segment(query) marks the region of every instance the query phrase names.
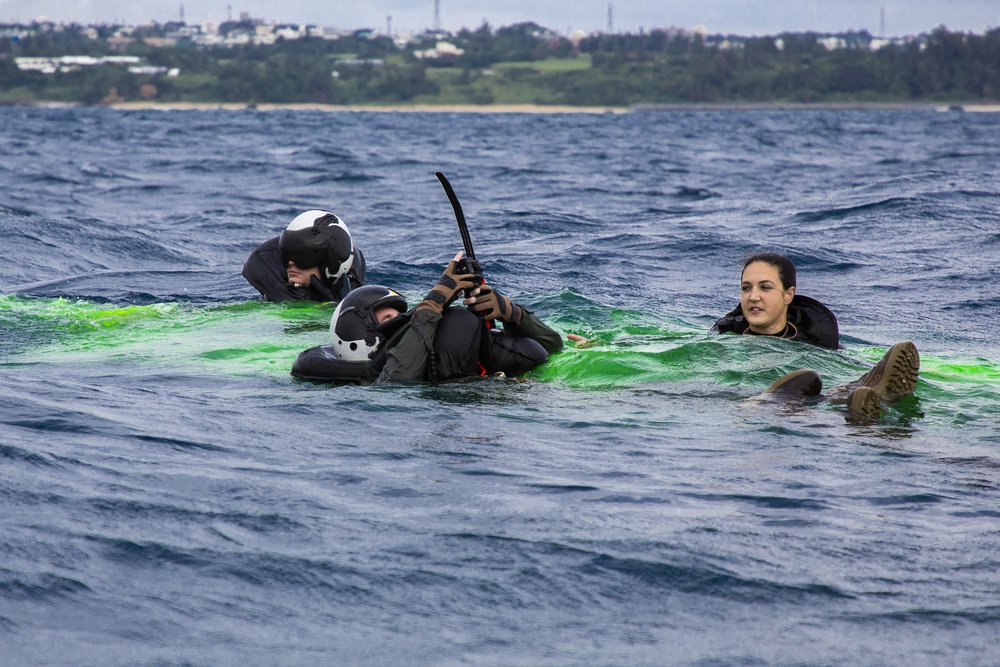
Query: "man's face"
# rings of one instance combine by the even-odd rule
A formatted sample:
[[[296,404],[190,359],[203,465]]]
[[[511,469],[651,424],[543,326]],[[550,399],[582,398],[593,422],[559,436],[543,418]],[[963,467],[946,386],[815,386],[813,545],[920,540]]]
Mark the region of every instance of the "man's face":
[[[399,310],[390,306],[383,306],[375,311],[375,316],[378,324],[382,324],[401,314]]]
[[[320,269],[316,267],[309,269],[301,269],[297,267],[293,261],[289,261],[288,266],[286,270],[287,274],[288,282],[301,286],[308,285],[312,276],[322,279]]]

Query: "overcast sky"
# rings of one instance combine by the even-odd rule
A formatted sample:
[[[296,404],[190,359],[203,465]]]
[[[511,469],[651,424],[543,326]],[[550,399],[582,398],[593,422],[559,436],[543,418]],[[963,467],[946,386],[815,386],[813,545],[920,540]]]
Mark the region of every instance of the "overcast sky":
[[[879,36],[884,7],[886,36],[918,34],[943,24],[953,31],[981,32],[1000,26],[1000,0],[659,0],[547,0],[439,0],[440,26],[446,29],[476,28],[486,19],[494,28],[530,20],[554,30],[607,30],[610,3],[612,30],[621,32],[672,26],[690,29],[701,23],[712,34],[766,35],[786,31],[840,32],[850,30],[866,30]],[[266,21],[301,23],[352,29],[366,27],[386,31],[390,15],[392,32],[414,31],[434,27],[434,0],[171,0],[0,0],[0,22],[28,22],[39,17],[62,22],[103,23],[119,20],[129,24],[180,19],[182,5],[186,22],[190,24],[238,18],[241,12]]]

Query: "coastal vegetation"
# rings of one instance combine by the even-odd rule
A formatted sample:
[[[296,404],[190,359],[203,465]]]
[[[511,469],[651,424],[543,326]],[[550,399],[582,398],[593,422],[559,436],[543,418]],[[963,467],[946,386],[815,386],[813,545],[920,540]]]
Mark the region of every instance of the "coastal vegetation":
[[[878,40],[864,32],[832,36],[812,33],[789,33],[764,37],[713,36],[675,30],[565,37],[530,22],[494,29],[487,25],[449,35],[426,33],[404,43],[366,30],[330,36],[305,33],[293,39],[278,36],[269,43],[201,44],[190,38],[175,38],[184,24],[155,24],[134,29],[126,40],[114,26],[34,26],[16,31],[1,25],[5,37],[0,44],[0,103],[28,103],[48,101],[90,104],[137,100],[210,103],[431,104],[526,104],[596,106],[701,103],[991,102],[1000,98],[1000,28],[980,34],[952,32],[943,27],[910,39]],[[221,24],[218,35],[252,33],[254,24],[246,21]],[[80,65],[80,57],[90,58],[87,66]],[[51,61],[47,70],[37,64]]]

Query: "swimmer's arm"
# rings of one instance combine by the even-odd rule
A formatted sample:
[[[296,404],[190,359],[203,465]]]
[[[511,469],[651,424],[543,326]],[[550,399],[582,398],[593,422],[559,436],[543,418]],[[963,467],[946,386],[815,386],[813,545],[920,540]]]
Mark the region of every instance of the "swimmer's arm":
[[[532,313],[522,306],[519,306],[522,312],[521,320],[518,324],[505,323],[504,327],[513,333],[534,339],[550,354],[563,348],[563,343],[560,334],[546,325]]]
[[[414,382],[423,381],[437,325],[443,315],[427,309],[419,309],[414,313],[407,330],[396,344],[388,351],[385,365],[375,384],[384,384],[390,382]]]

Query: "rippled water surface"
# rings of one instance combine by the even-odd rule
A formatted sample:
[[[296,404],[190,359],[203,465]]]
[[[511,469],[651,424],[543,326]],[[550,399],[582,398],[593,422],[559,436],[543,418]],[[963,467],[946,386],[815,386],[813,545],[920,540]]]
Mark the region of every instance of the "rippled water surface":
[[[925,111],[755,111],[553,115],[42,109],[0,108],[0,502],[0,663],[14,665],[923,665],[1000,663],[1000,345],[1000,115]],[[248,252],[306,208],[329,208],[346,220],[369,262],[369,282],[393,285],[416,303],[462,244],[435,170],[447,173],[466,209],[476,250],[492,283],[563,332],[584,334],[596,344],[562,351],[523,381],[486,380],[436,386],[334,387],[297,383],[287,373],[298,351],[326,342],[329,307],[262,303],[238,274]],[[737,302],[740,257],[765,248],[787,253],[799,266],[799,289],[838,313],[845,349],[834,352],[778,340],[710,335],[707,328]],[[745,403],[790,369],[815,367],[828,387],[861,375],[895,340],[914,340],[923,361],[918,390],[874,423],[855,422],[829,403]]]

